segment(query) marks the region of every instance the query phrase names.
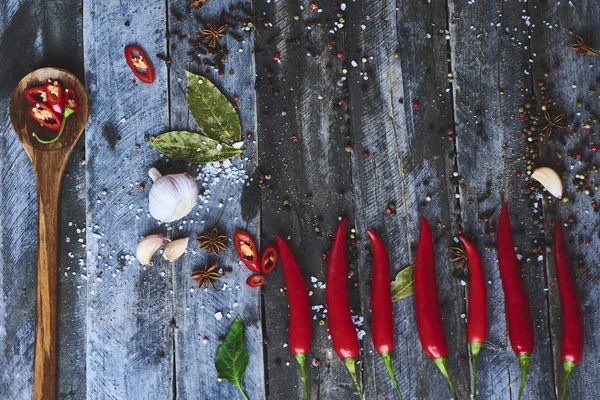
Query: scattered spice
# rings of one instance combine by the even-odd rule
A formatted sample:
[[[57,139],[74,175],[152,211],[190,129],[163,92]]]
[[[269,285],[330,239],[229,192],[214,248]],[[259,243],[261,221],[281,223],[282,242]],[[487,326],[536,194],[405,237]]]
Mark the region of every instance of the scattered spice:
[[[468,276],[468,269],[467,256],[461,244],[456,246],[451,246],[450,249],[453,257],[451,261],[454,265],[453,275],[458,278],[464,278]]]
[[[200,244],[200,250],[206,250],[209,254],[214,253],[215,255],[219,255],[220,251],[226,249],[225,241],[227,240],[227,236],[219,234],[218,228],[215,227],[212,231],[206,231],[196,239]]]
[[[214,283],[222,277],[218,271],[219,265],[215,264],[209,267],[208,262],[205,265],[204,269],[194,271],[191,276],[191,279],[198,281],[198,288],[201,289],[208,283],[212,287],[214,288]]]
[[[592,56],[597,54],[597,53],[594,49],[589,46],[589,41],[590,37],[588,34],[586,39],[585,40],[581,37],[577,35],[575,37],[577,42],[568,47],[577,53],[577,54],[582,55],[588,55]]]
[[[189,5],[189,9],[196,10],[200,8],[206,4],[208,0],[192,0]]]
[[[566,114],[562,113],[557,115],[551,114],[548,110],[544,110],[544,116],[548,123],[542,130],[542,131],[546,132],[547,137],[551,136],[553,132],[553,128],[557,128],[562,129],[567,125],[561,122],[564,118]]]
[[[207,43],[212,48],[216,48],[222,38],[223,39],[225,36],[225,32],[228,27],[227,23],[218,27],[208,23],[206,25],[207,28],[200,31],[199,35],[203,38],[203,42]]]

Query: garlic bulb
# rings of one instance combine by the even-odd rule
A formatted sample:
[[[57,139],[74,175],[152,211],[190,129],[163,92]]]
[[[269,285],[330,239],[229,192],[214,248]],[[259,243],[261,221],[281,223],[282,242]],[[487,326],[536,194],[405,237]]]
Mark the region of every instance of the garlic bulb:
[[[149,174],[154,182],[150,191],[149,198],[149,210],[151,215],[156,219],[163,222],[172,222],[180,219],[187,215],[196,204],[198,196],[198,187],[194,179],[186,173],[162,176],[156,168],[151,168]]]
[[[143,265],[150,265],[152,257],[156,251],[160,248],[165,240],[165,236],[154,234],[144,237],[138,244],[136,250],[136,257],[139,262]]]
[[[163,255],[164,259],[169,261],[173,261],[179,258],[184,253],[188,246],[189,241],[189,237],[183,238],[172,241],[166,245],[163,250]]]
[[[561,199],[563,189],[561,179],[557,173],[553,169],[546,167],[540,167],[535,170],[531,176],[531,178],[536,180],[541,183],[548,192],[556,198]]]

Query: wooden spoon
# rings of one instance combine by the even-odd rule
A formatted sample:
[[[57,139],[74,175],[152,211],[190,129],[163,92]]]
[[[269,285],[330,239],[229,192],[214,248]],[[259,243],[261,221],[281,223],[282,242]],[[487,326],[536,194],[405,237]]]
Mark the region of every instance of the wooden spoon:
[[[74,75],[64,70],[55,68],[43,68],[32,72],[23,78],[13,92],[10,103],[10,116],[13,127],[32,164],[35,177],[38,197],[38,237],[37,260],[37,283],[35,335],[34,374],[33,400],[53,400],[56,396],[56,368],[57,362],[56,349],[58,253],[58,212],[61,181],[67,161],[84,129],[88,118],[88,98],[84,87]],[[59,80],[63,88],[73,88],[80,109],[67,119],[67,124],[59,140],[50,144],[42,144],[31,134],[35,132],[43,139],[47,140],[55,137],[57,133],[41,126],[28,113],[33,106],[25,97],[25,91],[32,87],[44,85],[49,80]]]

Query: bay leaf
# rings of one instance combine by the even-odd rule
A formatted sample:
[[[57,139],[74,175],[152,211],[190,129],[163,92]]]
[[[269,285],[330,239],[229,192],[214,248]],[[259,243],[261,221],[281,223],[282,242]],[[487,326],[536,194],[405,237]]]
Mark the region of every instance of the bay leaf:
[[[239,117],[233,106],[227,98],[215,85],[206,78],[186,71],[187,79],[186,97],[189,109],[198,126],[204,135],[227,144],[232,144],[241,141],[241,126]]]
[[[414,265],[410,265],[399,272],[391,283],[391,288],[392,300],[394,302],[414,294]]]
[[[171,159],[184,161],[195,164],[204,164],[212,162],[223,161],[236,156],[242,153],[244,149],[237,149],[231,146],[208,137],[197,133],[186,131],[170,131],[150,138],[151,144],[158,150],[166,156]]]
[[[227,380],[233,384],[240,392],[244,399],[248,399],[242,388],[242,383],[246,368],[249,361],[249,355],[244,344],[244,327],[240,316],[238,315],[230,327],[223,343],[217,351],[215,359],[215,367],[218,374],[218,378]]]

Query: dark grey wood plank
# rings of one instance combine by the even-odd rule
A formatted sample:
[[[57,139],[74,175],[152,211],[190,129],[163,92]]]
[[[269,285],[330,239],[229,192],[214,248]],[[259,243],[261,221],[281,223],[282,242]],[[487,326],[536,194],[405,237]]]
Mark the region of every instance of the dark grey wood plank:
[[[405,266],[413,264],[420,226],[419,217],[423,214],[428,220],[434,233],[438,278],[439,296],[449,348],[448,365],[460,398],[468,397],[468,366],[459,359],[466,356],[465,325],[460,316],[464,311],[463,290],[458,280],[452,277],[448,248],[452,243],[451,232],[455,231],[456,187],[452,180],[454,144],[447,136],[447,131],[453,128],[452,99],[447,74],[446,8],[444,1],[434,1],[429,4],[410,2],[369,1],[349,4],[346,63],[350,64],[350,91],[353,180],[358,236],[364,239],[358,266],[362,306],[366,321],[370,323],[370,289],[371,273],[370,244],[363,231],[368,228],[375,229],[385,241],[391,262],[392,276]],[[451,392],[445,380],[421,349],[415,320],[413,298],[409,297],[394,304],[396,343],[393,364],[404,398],[451,398]],[[368,326],[365,338],[365,398],[393,399],[397,396],[371,341],[371,330]],[[386,214],[386,208],[396,206],[394,214]],[[353,69],[352,62],[359,65]]]
[[[466,236],[475,242],[481,254],[487,279],[489,331],[487,344],[480,353],[478,363],[478,398],[493,399],[517,398],[520,376],[519,364],[510,346],[507,334],[504,307],[504,300],[497,262],[495,234],[502,202],[508,200],[514,239],[518,254],[522,256],[521,267],[528,293],[535,331],[535,347],[524,395],[526,399],[554,398],[551,343],[549,335],[546,285],[546,276],[543,269],[545,256],[543,249],[544,237],[537,225],[542,221],[541,205],[527,195],[526,172],[522,157],[531,147],[535,153],[536,143],[531,144],[520,134],[525,125],[519,121],[519,108],[531,101],[531,81],[528,15],[527,7],[522,3],[498,1],[468,3],[460,1],[449,1],[449,9],[456,132],[457,152],[461,186],[461,217]]]
[[[0,197],[8,204],[1,213],[0,276],[2,294],[0,298],[0,362],[4,367],[0,376],[0,392],[2,398],[31,398],[33,352],[33,320],[35,313],[35,260],[37,229],[37,209],[34,180],[29,162],[12,129],[8,116],[8,102],[11,92],[22,77],[33,69],[44,66],[55,66],[67,69],[83,79],[82,19],[78,15],[79,1],[53,1],[3,2],[0,6],[0,53],[5,61],[0,68],[1,75],[0,98],[3,122],[1,129],[2,143],[0,162],[3,178],[0,187]],[[61,194],[59,254],[58,380],[58,396],[62,399],[82,399],[86,395],[85,351],[86,294],[80,273],[85,268],[85,247],[77,239],[85,237],[75,229],[85,227],[84,168],[82,162],[85,141],[80,141],[67,167],[68,175],[64,180]],[[37,29],[32,29],[32,21],[36,22]],[[64,24],[66,18],[71,22]]]
[[[244,281],[251,274],[240,262],[231,238],[236,229],[244,229],[257,238],[260,195],[255,177],[256,161],[256,102],[254,88],[253,36],[249,33],[237,32],[243,42],[238,42],[229,36],[224,41],[230,54],[224,66],[225,76],[218,77],[218,71],[190,61],[189,51],[198,54],[188,43],[204,27],[194,16],[199,16],[202,21],[215,25],[226,22],[220,16],[238,1],[210,1],[200,9],[189,14],[184,11],[189,1],[169,1],[170,55],[171,59],[170,80],[171,128],[199,131],[188,109],[185,95],[186,81],[185,70],[205,76],[218,86],[230,100],[236,95],[246,150],[240,159],[234,159],[218,165],[192,166],[179,162],[170,163],[165,167],[172,172],[186,171],[197,178],[202,187],[199,205],[186,225],[173,225],[175,237],[190,235],[190,252],[173,264],[175,369],[177,398],[186,399],[241,398],[235,387],[226,381],[218,381],[214,361],[219,342],[237,315],[241,315],[245,329],[245,342],[250,358],[243,382],[243,387],[250,399],[265,399],[265,388],[260,299],[260,290],[249,288]],[[202,267],[209,261],[231,269],[216,285],[216,289],[206,288],[198,291],[196,282],[189,279],[192,271]],[[205,230],[215,228],[230,238],[227,242],[228,249],[217,257],[200,250],[194,239]],[[237,15],[245,15],[240,12],[231,12]]]
[[[151,233],[166,233],[167,227],[158,223],[148,215],[148,194],[151,184],[147,172],[160,157],[149,143],[144,143],[144,136],[168,128],[168,82],[167,67],[155,58],[155,54],[166,52],[166,3],[149,4],[97,1],[83,3],[86,85],[90,99],[90,117],[86,134],[87,184],[87,307],[87,397],[98,399],[118,399],[125,398],[166,399],[172,397],[172,373],[173,341],[171,323],[173,293],[171,266],[157,254],[152,266],[142,267],[135,259],[135,249],[139,238]],[[154,64],[156,80],[153,84],[144,84],[135,79],[123,55],[124,46],[133,43],[141,45]],[[146,189],[139,190],[142,183]]]
[[[257,31],[256,50],[259,168],[265,179],[262,189],[261,228],[263,245],[272,239],[273,233],[289,240],[290,248],[295,254],[312,293],[310,305],[325,307],[325,274],[327,261],[321,255],[328,252],[333,233],[338,223],[338,215],[352,215],[350,156],[344,150],[349,124],[344,114],[347,110],[347,88],[342,70],[346,65],[335,53],[344,51],[344,32],[332,24],[339,19],[336,3],[319,3],[321,11],[290,0],[273,2],[260,0],[253,3],[257,13],[266,15],[274,28]],[[268,394],[271,399],[303,398],[302,382],[296,362],[286,346],[288,315],[287,298],[280,292],[285,285],[281,271],[269,276],[263,290],[267,340]],[[313,311],[312,348],[307,360],[312,399],[357,398],[350,376],[342,362],[334,352],[322,310]],[[350,297],[355,314],[360,314],[358,290],[349,283]]]
[[[597,1],[566,2],[561,4],[543,1],[533,1],[529,6],[532,18],[531,23],[537,27],[532,30],[532,51],[535,55],[532,74],[537,98],[536,108],[540,114],[543,103],[553,113],[566,113],[567,129],[556,129],[549,141],[541,144],[541,164],[552,167],[564,174],[564,191],[570,202],[565,203],[548,198],[548,194],[544,193],[546,238],[551,244],[555,227],[552,223],[560,217],[566,221],[565,234],[583,308],[585,333],[584,354],[581,365],[575,368],[571,376],[566,398],[577,399],[596,398],[599,390],[597,355],[600,351],[600,343],[597,333],[600,328],[600,319],[596,310],[600,297],[595,270],[600,244],[597,225],[598,209],[593,209],[592,202],[600,203],[597,191],[593,185],[597,185],[597,172],[592,172],[593,166],[599,166],[600,157],[586,146],[597,145],[595,119],[599,112],[596,71],[600,63],[597,57],[578,55],[567,47],[575,42],[575,34],[590,40],[591,47],[596,49],[600,39],[598,33],[599,23],[596,17],[600,11],[600,5]],[[550,308],[550,327],[553,341],[556,390],[561,391],[564,378],[562,362],[560,356],[560,342],[562,335],[562,318],[553,257],[547,257],[548,293]],[[574,182],[579,181],[575,176],[583,173],[587,175],[586,181],[594,181],[589,195],[576,188]],[[578,159],[575,153],[570,153],[576,146],[580,146],[582,158]],[[540,116],[539,126],[543,127],[547,122]],[[586,122],[591,123],[591,128],[585,128]]]

